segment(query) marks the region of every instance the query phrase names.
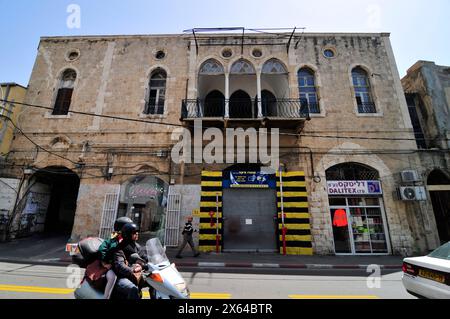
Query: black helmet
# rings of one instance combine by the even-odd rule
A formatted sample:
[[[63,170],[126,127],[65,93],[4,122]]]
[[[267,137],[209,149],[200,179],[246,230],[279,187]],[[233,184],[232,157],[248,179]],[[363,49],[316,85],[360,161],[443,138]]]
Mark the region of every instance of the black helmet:
[[[132,223],[128,223],[124,225],[121,231],[122,238],[126,241],[131,241],[131,240],[133,233],[134,233],[138,231],[138,227],[136,224]]]
[[[126,217],[121,217],[117,219],[114,224],[114,231],[117,232],[121,231],[124,225],[128,223],[132,223],[133,222],[130,218]]]

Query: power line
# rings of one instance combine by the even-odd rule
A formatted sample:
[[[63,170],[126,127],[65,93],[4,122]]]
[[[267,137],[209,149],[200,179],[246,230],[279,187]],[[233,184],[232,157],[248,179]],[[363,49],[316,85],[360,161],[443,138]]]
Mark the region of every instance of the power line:
[[[80,163],[75,162],[70,159],[66,158],[62,156],[52,152],[46,149],[35,142],[22,131],[13,121],[13,120],[6,116],[2,115],[0,115],[0,117],[2,117],[6,119],[11,122],[12,125],[28,140],[37,147],[45,152],[57,157],[63,159],[72,163],[72,164],[79,165]]]
[[[128,121],[143,123],[149,124],[168,125],[168,126],[185,127],[181,124],[167,123],[165,121],[164,123],[146,120],[140,119],[136,119],[123,117],[98,114],[86,112],[74,111],[72,110],[68,112],[70,113],[82,115],[97,117],[112,119]],[[26,106],[48,110],[53,111],[53,108],[44,106],[26,103],[20,102],[14,102],[6,100],[0,99],[0,102],[5,102],[22,105],[22,106]]]
[[[350,136],[325,135],[302,133],[297,134],[295,133],[284,133],[282,131],[279,135],[287,136],[300,137],[309,137],[316,138],[333,139],[368,140],[400,141],[415,141],[419,140],[426,141],[433,141],[436,139],[416,138],[407,138],[385,137]],[[180,128],[187,128],[185,127],[195,128],[195,125],[187,125],[164,122],[158,122],[140,119],[131,118],[98,114],[91,113],[87,112],[73,111],[68,111],[71,113],[81,115],[111,119],[150,124],[179,127]],[[44,106],[20,102],[14,102],[2,99],[0,99],[0,102],[4,102],[37,108],[49,110],[53,111],[53,108]],[[211,127],[203,126],[201,127],[205,129],[212,128],[218,128],[213,126]],[[264,134],[271,135],[275,134],[272,132],[267,132]],[[445,138],[438,139],[444,141],[449,141],[449,139]],[[166,132],[150,132],[153,133],[168,133]],[[260,131],[259,133],[264,133]]]

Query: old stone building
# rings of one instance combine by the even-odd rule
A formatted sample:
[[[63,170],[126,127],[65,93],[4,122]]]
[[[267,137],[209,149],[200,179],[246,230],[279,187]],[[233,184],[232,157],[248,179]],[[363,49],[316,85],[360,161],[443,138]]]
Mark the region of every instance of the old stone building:
[[[402,81],[419,150],[418,154],[421,161],[421,168],[418,172],[420,181],[426,186],[429,196],[424,210],[434,212],[430,215],[431,225],[427,220],[421,232],[429,232],[430,228],[439,230],[428,240],[442,243],[450,241],[450,154],[449,150],[450,142],[450,67],[437,65],[433,62],[419,61],[408,70]]]
[[[401,183],[400,172],[420,168],[414,133],[388,34],[310,33],[237,33],[203,33],[195,29],[188,33],[172,35],[45,37],[41,40],[26,99],[28,105],[21,124],[24,135],[18,133],[2,175],[23,180],[18,203],[13,213],[12,234],[64,230],[75,240],[90,235],[107,234],[116,215],[128,215],[135,219],[143,231],[161,237],[169,245],[177,245],[177,235],[185,215],[196,214],[195,224],[200,230],[197,240],[202,251],[277,251],[296,254],[411,254],[433,248],[436,233],[434,219],[430,215],[428,233],[423,231],[422,222],[415,213],[418,203],[398,200],[396,193]],[[207,128],[217,128],[216,133],[233,128],[253,128],[258,132],[279,130],[279,170],[260,160],[229,161],[216,163],[190,161],[174,162],[171,151],[178,140],[172,139],[174,130],[184,128],[195,136],[196,128],[200,134]],[[264,139],[260,136],[256,143],[251,142],[236,152],[249,151]],[[192,141],[194,157],[200,145]],[[203,130],[198,129],[198,120],[202,120]]]

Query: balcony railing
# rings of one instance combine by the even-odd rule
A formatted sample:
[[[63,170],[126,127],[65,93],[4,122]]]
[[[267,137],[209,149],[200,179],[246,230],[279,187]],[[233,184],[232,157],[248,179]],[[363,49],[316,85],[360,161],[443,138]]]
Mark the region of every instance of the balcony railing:
[[[378,113],[377,112],[375,107],[375,103],[371,102],[362,102],[364,103],[359,102],[358,105],[358,112],[362,114]]]
[[[320,113],[319,109],[317,104],[311,104],[305,105],[300,103],[299,99],[269,99],[271,100],[261,99],[261,105],[262,117],[258,117],[258,99],[245,99],[217,100],[187,99],[182,101],[182,120],[205,119],[225,119],[225,107],[228,103],[229,115],[228,119],[259,119],[263,118],[274,119],[309,119],[310,113]]]

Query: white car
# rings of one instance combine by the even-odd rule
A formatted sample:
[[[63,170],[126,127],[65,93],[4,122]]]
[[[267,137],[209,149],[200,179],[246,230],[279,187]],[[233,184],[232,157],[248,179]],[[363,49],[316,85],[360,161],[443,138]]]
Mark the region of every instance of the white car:
[[[422,257],[406,258],[403,261],[403,276],[402,281],[405,288],[409,293],[419,298],[438,299],[450,299],[450,242],[434,250],[431,254]]]

